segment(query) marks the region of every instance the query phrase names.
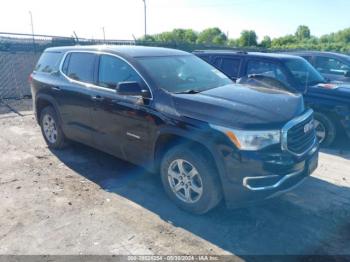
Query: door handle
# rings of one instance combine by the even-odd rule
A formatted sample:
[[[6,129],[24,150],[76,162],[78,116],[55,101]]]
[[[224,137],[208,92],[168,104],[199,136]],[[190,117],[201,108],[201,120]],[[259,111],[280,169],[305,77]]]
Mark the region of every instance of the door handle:
[[[94,101],[103,101],[104,99],[102,96],[98,95],[94,96],[93,96],[90,98]]]
[[[51,86],[51,89],[56,91],[60,91],[62,89],[60,87],[56,86]]]

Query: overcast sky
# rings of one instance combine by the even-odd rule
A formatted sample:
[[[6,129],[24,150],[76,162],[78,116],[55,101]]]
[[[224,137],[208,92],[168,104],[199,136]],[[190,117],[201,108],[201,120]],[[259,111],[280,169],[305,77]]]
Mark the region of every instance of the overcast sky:
[[[191,28],[198,31],[210,27],[217,26],[232,38],[237,38],[243,29],[255,29],[260,39],[265,35],[269,35],[273,37],[294,33],[298,25],[305,24],[309,26],[313,35],[317,36],[350,27],[350,0],[146,0],[148,9],[148,33],[152,34],[171,30],[175,28]],[[33,13],[35,33],[44,34],[68,36],[72,35],[73,29],[80,37],[95,38],[103,38],[102,27],[105,27],[106,38],[119,39],[132,39],[132,35],[139,37],[143,35],[143,0],[137,0],[44,0],[11,0],[2,2],[0,12],[0,32],[31,33],[29,10]]]

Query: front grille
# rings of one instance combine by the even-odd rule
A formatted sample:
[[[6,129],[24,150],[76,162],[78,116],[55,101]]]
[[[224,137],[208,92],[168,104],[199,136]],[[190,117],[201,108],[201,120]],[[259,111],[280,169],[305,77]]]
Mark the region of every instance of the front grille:
[[[297,154],[301,154],[308,150],[313,144],[314,143],[316,134],[313,121],[313,116],[311,113],[308,117],[297,123],[289,128],[287,132],[287,147],[290,152]]]

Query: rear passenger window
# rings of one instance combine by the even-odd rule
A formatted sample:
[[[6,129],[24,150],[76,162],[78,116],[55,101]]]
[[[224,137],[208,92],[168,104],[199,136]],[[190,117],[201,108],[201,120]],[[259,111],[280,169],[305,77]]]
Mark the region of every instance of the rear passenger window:
[[[312,57],[310,56],[301,56],[310,63],[312,63]]]
[[[98,85],[104,87],[114,89],[116,88],[119,82],[132,81],[141,82],[141,78],[136,72],[129,64],[122,60],[116,57],[108,55],[101,55],[100,60],[99,66],[99,70]]]
[[[210,61],[210,56],[206,55],[202,55],[204,56],[199,56],[201,59],[209,63]]]
[[[93,83],[93,81],[94,65],[96,56],[95,54],[87,53],[80,53],[76,52],[78,53],[71,53],[70,56],[67,56],[63,66],[66,67],[65,72],[66,75],[71,78],[78,81],[89,83]],[[68,58],[69,59],[68,64],[67,66],[66,62]]]
[[[62,55],[62,53],[56,52],[44,52],[40,58],[34,70],[34,71],[38,72],[49,73],[57,72],[59,70],[59,66]]]
[[[236,78],[239,75],[240,61],[239,59],[226,58],[222,58],[221,65],[220,67],[223,72],[230,77]]]

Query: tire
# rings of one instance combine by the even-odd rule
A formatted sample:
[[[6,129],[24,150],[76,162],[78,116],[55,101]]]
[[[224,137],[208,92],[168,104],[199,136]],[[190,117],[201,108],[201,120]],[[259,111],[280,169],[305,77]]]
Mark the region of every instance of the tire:
[[[162,160],[160,169],[161,173],[161,179],[165,190],[170,199],[180,208],[188,212],[196,214],[203,214],[217,206],[222,198],[222,194],[221,185],[215,168],[211,162],[201,153],[196,153],[183,146],[179,145],[169,150],[164,156]],[[181,174],[179,167],[181,164],[184,171],[182,174],[187,174],[187,176]],[[189,197],[186,201],[186,191],[191,193],[188,194]],[[181,187],[181,180],[185,184]],[[174,174],[176,174],[178,178],[174,178]],[[186,188],[184,185],[190,185]],[[191,174],[194,175],[189,179]]]
[[[40,117],[40,123],[42,134],[49,148],[54,149],[59,149],[63,148],[66,144],[66,140],[61,128],[56,112],[52,106],[49,106],[44,108],[41,112]]]
[[[321,146],[326,147],[332,145],[335,140],[337,132],[337,129],[335,123],[325,114],[319,112],[315,112],[314,115],[316,132]]]

